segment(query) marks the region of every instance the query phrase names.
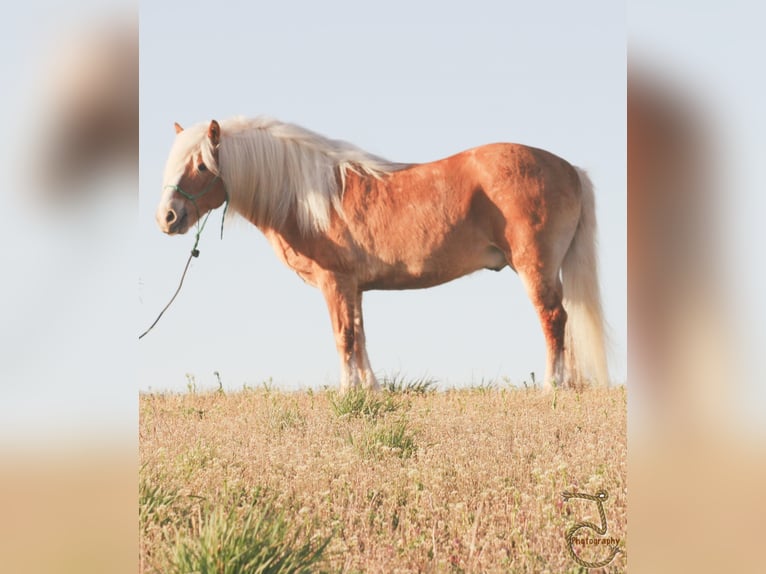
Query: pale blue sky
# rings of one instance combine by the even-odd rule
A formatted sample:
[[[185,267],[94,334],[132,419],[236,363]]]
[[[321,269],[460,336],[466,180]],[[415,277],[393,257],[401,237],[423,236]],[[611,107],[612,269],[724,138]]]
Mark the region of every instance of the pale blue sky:
[[[140,220],[138,234],[140,297],[135,323],[136,335],[144,330],[173,294],[194,237],[166,237],[157,229],[153,214],[161,192],[162,170],[174,137],[173,122],[188,124],[233,116],[267,114],[355,144],[394,161],[428,162],[482,143],[513,141],[545,148],[588,170],[596,186],[604,305],[613,340],[612,377],[621,383],[626,377],[625,13],[622,4],[608,1],[580,3],[556,2],[392,2],[384,3],[335,2],[217,3],[214,10],[197,2],[144,3],[140,15],[141,63]],[[221,214],[213,214],[180,296],[155,329],[138,344],[138,377],[140,389],[186,389],[186,372],[194,375],[201,386],[214,386],[216,370],[229,389],[270,379],[283,388],[338,384],[338,361],[323,297],[280,263],[259,231],[243,221],[227,226],[223,241],[216,236]],[[518,384],[533,371],[540,377],[544,368],[544,346],[540,326],[516,275],[508,268],[500,273],[481,272],[440,287],[419,291],[366,293],[364,308],[370,358],[375,372],[434,377],[448,387],[507,377]]]

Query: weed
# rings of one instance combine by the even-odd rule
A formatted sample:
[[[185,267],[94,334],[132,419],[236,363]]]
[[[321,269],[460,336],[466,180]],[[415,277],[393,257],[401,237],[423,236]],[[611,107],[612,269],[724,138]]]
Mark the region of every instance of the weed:
[[[400,403],[390,394],[383,394],[375,393],[363,390],[354,390],[344,394],[331,396],[330,403],[333,411],[337,417],[363,417],[375,419],[386,413],[395,411],[400,407]]]
[[[435,391],[437,383],[435,379],[424,377],[408,380],[397,372],[390,377],[385,376],[381,385],[384,390],[391,393],[423,395]]]
[[[154,524],[158,526],[163,526],[171,520],[171,510],[179,498],[179,495],[177,490],[167,488],[161,484],[153,484],[147,479],[142,479],[139,484],[139,522],[143,530],[150,524]]]
[[[193,374],[187,373],[185,375],[187,382],[187,392],[190,394],[196,394],[197,390],[196,378]]]
[[[400,419],[394,422],[384,423],[377,423],[363,429],[358,439],[349,434],[349,441],[363,456],[379,458],[387,454],[392,454],[403,459],[409,458],[416,450],[415,436],[406,419]]]
[[[291,429],[303,429],[306,425],[306,417],[300,410],[295,402],[287,404],[280,404],[275,399],[269,412],[269,426],[274,430],[281,433]]]
[[[537,384],[535,374],[534,372],[530,372],[530,377],[531,383],[527,383],[526,379],[523,380],[522,383],[525,390],[536,389],[538,385]]]
[[[263,381],[262,382],[260,386],[262,390],[265,394],[269,394],[273,392],[275,388],[274,382],[272,377],[269,377],[269,378]]]
[[[497,382],[493,379],[486,379],[484,377],[477,383],[473,383],[470,387],[471,390],[477,392],[481,394],[487,394],[495,391],[499,388]]]
[[[332,538],[313,538],[301,529],[293,528],[284,512],[275,510],[273,506],[260,507],[252,505],[242,510],[236,508],[225,512],[220,506],[212,510],[199,527],[199,532],[178,534],[175,546],[169,550],[170,572],[180,574],[193,572],[201,574],[306,574],[319,571],[325,550]]]

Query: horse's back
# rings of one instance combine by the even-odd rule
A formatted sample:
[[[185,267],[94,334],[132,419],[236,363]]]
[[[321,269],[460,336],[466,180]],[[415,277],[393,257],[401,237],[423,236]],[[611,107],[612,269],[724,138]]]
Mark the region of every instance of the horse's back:
[[[453,215],[452,225],[463,219],[490,232],[494,241],[507,240],[516,235],[568,235],[573,232],[580,213],[582,192],[580,179],[575,167],[562,158],[546,150],[517,143],[493,143],[467,150],[434,163],[417,166],[442,192],[425,197],[416,197],[417,202],[445,202],[444,211]]]
[[[510,187],[518,193],[533,195],[537,193],[575,193],[580,189],[576,169],[564,159],[546,150],[517,143],[495,143],[474,148],[452,157],[464,159],[467,168],[475,170],[477,177],[487,179],[486,187],[494,189]]]
[[[580,178],[576,168],[566,160],[544,149],[513,143],[494,143],[468,150],[451,158],[456,165],[454,177],[471,207],[465,215],[473,228],[482,230],[489,243],[504,253],[509,265],[515,269],[531,266],[549,273],[556,273],[577,229],[582,207],[582,191]]]
[[[498,143],[474,148],[434,162],[414,165],[393,172],[380,179],[350,175],[343,203],[344,217],[337,221],[344,231],[339,230],[337,244],[345,244],[363,260],[364,280],[371,288],[392,288],[425,287],[441,283],[482,268],[499,269],[511,261],[511,252],[529,237],[549,235],[547,228],[567,234],[574,229],[571,222],[563,226],[557,221],[580,208],[576,197],[579,190],[576,170],[564,160],[546,151],[518,144]]]

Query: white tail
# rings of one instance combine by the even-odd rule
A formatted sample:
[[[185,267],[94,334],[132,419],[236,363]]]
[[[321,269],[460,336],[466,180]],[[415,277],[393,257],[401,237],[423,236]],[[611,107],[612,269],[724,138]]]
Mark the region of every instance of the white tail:
[[[598,265],[596,232],[595,201],[592,182],[584,170],[576,168],[580,179],[582,192],[582,209],[578,226],[562,265],[563,304],[568,316],[565,332],[565,370],[572,379],[571,384],[578,386],[590,380],[600,385],[608,385],[608,371],[606,357],[606,339],[598,276]]]

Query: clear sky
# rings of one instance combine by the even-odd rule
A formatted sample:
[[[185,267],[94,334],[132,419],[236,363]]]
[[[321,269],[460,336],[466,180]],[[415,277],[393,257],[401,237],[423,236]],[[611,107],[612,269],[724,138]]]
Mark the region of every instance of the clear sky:
[[[174,135],[173,122],[188,124],[234,116],[267,114],[355,144],[393,161],[426,162],[487,142],[512,141],[545,148],[588,170],[596,186],[603,301],[612,336],[611,375],[618,383],[626,380],[626,291],[625,8],[616,2],[341,2],[234,3],[158,2],[143,4],[140,12],[141,110],[139,231],[139,301],[135,319],[136,336],[148,326],[175,290],[194,236],[167,237],[155,226],[154,211],[160,196],[162,172]],[[141,390],[186,389],[188,372],[202,388],[216,385],[215,370],[229,389],[271,380],[283,389],[338,384],[338,360],[323,297],[277,260],[261,232],[242,220],[228,224],[222,242],[218,236],[220,212],[212,215],[180,296],[158,324],[138,345],[138,379]],[[500,273],[484,271],[439,287],[420,291],[368,292],[364,305],[369,354],[375,373],[434,377],[444,386],[475,384],[506,377],[519,385],[533,370],[539,379],[544,369],[544,344],[539,324],[517,276],[507,268]]]

